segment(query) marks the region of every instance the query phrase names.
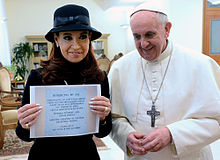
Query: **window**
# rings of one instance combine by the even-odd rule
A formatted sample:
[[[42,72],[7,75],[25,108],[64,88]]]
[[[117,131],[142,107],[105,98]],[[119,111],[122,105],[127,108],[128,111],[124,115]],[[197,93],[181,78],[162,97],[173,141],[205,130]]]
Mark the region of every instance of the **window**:
[[[6,18],[4,4],[4,0],[0,0],[0,60],[3,65],[10,66],[11,64],[10,50],[9,43],[8,31]]]
[[[204,5],[203,28],[203,53],[211,57],[215,60],[220,64],[220,29],[219,31],[220,25],[220,1],[218,0],[204,0]]]

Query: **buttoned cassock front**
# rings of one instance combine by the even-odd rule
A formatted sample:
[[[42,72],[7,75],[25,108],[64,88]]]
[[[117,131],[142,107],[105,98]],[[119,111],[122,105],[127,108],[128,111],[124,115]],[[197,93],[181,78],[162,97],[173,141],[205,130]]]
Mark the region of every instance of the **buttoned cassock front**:
[[[154,99],[159,89],[159,87],[170,57],[171,56],[170,64],[162,87],[155,105],[156,109],[160,111],[160,115],[156,117],[155,128],[151,128],[151,118],[146,112],[151,109],[152,102],[143,74],[141,67],[141,58],[139,54],[136,50],[124,56],[114,63],[109,74],[111,100],[112,102],[113,124],[113,129],[111,135],[114,141],[122,148],[125,153],[125,159],[148,160],[171,160],[175,159],[186,160],[212,160],[212,156],[209,144],[220,138],[220,76],[220,69],[216,62],[204,55],[177,45],[173,45],[170,40],[167,47],[156,61],[150,62],[142,59],[144,71],[151,94]],[[161,126],[167,126],[172,134],[173,143],[158,152],[150,152],[143,156],[127,156],[128,151],[126,147],[127,136],[134,131],[146,134]]]

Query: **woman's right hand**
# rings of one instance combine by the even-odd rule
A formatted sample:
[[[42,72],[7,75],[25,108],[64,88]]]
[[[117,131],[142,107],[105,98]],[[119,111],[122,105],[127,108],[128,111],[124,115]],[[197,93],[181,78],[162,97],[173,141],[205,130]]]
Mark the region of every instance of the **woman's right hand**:
[[[27,104],[18,109],[18,118],[19,122],[23,128],[28,129],[36,122],[38,115],[39,115],[42,108],[43,107],[38,104]]]

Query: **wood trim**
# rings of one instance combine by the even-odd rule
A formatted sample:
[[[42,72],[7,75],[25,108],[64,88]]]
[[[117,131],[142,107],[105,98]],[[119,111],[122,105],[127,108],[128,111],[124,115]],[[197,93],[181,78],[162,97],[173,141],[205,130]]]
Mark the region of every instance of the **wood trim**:
[[[46,40],[44,35],[26,35],[25,38],[26,38],[30,41],[48,41]]]
[[[109,34],[101,34],[103,35],[99,38],[101,39],[105,39],[109,37],[111,35]]]
[[[206,12],[207,4],[207,0],[203,0],[203,33],[202,48],[202,52],[206,54],[207,53],[205,49],[206,48],[205,44],[206,46],[206,40],[207,38],[205,32],[206,34],[205,30],[206,32],[206,22],[205,24],[206,20]]]
[[[207,8],[207,0],[203,0],[203,38],[202,43],[203,41],[202,51],[203,53],[211,57],[220,64],[220,54],[210,54],[210,41],[211,35],[210,37],[211,31],[211,20],[214,19],[220,19],[220,7],[218,8]]]
[[[211,16],[206,16],[206,21],[204,26],[205,28],[205,30],[203,34],[205,35],[204,42],[206,44],[202,45],[204,46],[204,48],[203,52],[207,55],[213,56],[211,55],[210,54],[210,41],[211,25],[211,19],[220,19],[220,15],[213,15]],[[218,56],[220,56],[219,54]]]

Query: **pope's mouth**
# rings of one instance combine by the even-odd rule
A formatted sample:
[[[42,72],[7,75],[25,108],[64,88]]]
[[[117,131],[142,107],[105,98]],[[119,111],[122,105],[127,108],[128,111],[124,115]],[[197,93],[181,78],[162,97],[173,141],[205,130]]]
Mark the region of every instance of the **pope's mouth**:
[[[147,52],[151,51],[154,47],[152,46],[150,47],[141,49]]]
[[[149,51],[153,49],[155,47],[152,46],[147,48],[146,47],[146,51]]]

